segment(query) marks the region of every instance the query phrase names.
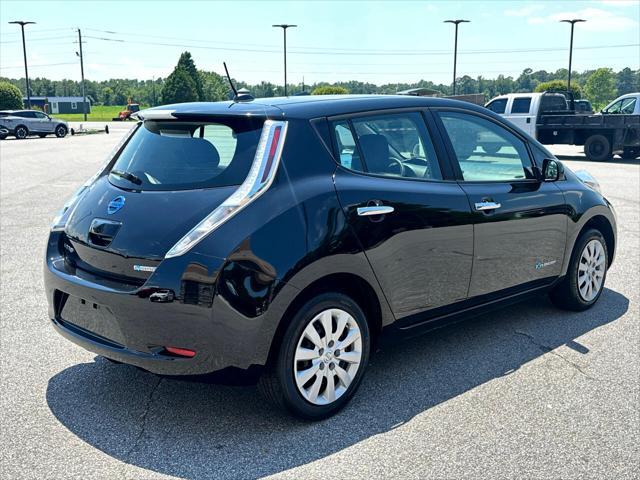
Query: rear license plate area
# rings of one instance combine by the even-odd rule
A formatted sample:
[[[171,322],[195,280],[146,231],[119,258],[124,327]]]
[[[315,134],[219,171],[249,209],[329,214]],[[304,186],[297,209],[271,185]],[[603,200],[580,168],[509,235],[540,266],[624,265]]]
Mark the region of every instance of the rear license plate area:
[[[60,318],[63,322],[71,324],[85,331],[89,336],[93,335],[109,342],[121,345],[125,345],[125,338],[115,317],[109,308],[82,298],[71,295],[69,295],[59,311]]]

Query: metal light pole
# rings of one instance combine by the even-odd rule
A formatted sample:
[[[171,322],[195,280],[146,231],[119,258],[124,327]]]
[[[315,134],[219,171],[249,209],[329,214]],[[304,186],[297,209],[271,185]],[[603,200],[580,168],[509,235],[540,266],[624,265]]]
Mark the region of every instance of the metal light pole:
[[[455,38],[454,53],[453,76],[453,95],[457,94],[456,93],[456,75],[457,55],[458,33],[458,27],[460,23],[470,23],[471,22],[468,20],[459,19],[455,20],[447,20],[443,23],[451,23],[455,25]]]
[[[571,25],[570,43],[569,62],[568,81],[567,86],[567,90],[570,90],[571,81],[572,59],[573,41],[574,27],[576,23],[587,22],[583,19],[572,19],[570,20],[566,19],[559,22],[570,23]]]
[[[24,26],[30,24],[34,24],[37,22],[25,21],[12,21],[8,24],[17,24],[21,26],[22,36],[23,49],[25,72],[26,89],[27,99],[27,105],[28,109],[31,109],[30,88],[29,81],[27,64],[26,47],[25,41]]]
[[[83,103],[83,107],[84,121],[87,121],[87,102],[85,90],[84,68],[83,65],[83,56],[82,43],[81,30],[79,29],[76,31],[78,32],[79,52],[81,71],[82,89]]]
[[[287,53],[286,38],[287,38],[286,34],[288,28],[294,28],[298,25],[286,24],[278,24],[276,25],[272,25],[272,27],[282,28],[284,36],[284,96],[288,96],[287,93]]]

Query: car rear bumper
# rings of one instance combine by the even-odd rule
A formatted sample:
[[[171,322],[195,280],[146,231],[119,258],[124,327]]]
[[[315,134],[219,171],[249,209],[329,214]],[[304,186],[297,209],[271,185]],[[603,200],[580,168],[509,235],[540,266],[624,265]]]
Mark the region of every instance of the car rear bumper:
[[[245,318],[215,295],[215,285],[225,260],[197,254],[191,254],[164,261],[143,286],[126,284],[93,275],[70,265],[61,253],[60,234],[55,232],[50,235],[44,272],[45,287],[49,308],[49,316],[56,331],[69,340],[94,353],[159,374],[168,375],[195,375],[212,373],[230,367],[245,369],[257,364],[264,364],[271,339],[261,334],[262,318]],[[167,290],[175,291],[175,299],[170,302],[153,302],[150,298],[153,293]],[[175,356],[167,351],[166,346],[196,351],[192,358]],[[194,264],[198,267],[198,275],[193,274]]]

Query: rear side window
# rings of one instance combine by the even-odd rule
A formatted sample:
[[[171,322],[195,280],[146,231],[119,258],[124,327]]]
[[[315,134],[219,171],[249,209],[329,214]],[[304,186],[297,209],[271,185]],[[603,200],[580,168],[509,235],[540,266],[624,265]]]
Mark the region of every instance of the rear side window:
[[[417,111],[407,113],[379,115],[353,118],[349,121],[339,121],[334,124],[335,139],[339,154],[339,162],[347,168],[383,176],[412,178],[426,180],[441,180],[442,176],[438,160],[421,115]]]
[[[513,114],[528,114],[530,110],[531,101],[531,97],[524,97],[522,98],[515,98],[512,105],[511,112]]]
[[[498,114],[504,114],[506,109],[507,101],[507,99],[496,99],[489,103],[486,107],[487,108],[492,111]]]
[[[564,95],[558,94],[544,94],[541,99],[541,106],[540,110],[544,112],[555,111],[565,111],[569,109],[567,101]]]
[[[253,119],[239,119],[234,121],[228,120],[223,123],[191,123],[168,121],[146,121],[142,124],[124,147],[112,168],[109,177],[110,182],[119,187],[140,190],[178,190],[210,188],[241,184],[249,172],[259,140],[263,122]]]

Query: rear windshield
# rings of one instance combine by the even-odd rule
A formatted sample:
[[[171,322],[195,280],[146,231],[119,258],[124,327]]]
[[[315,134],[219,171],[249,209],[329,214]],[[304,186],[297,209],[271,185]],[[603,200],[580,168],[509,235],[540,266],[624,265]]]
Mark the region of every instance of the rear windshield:
[[[210,188],[242,184],[249,172],[261,134],[263,120],[242,118],[233,120],[226,119],[218,123],[206,122],[145,121],[138,129],[123,149],[110,171],[109,181],[119,187],[138,190],[180,190]]]

